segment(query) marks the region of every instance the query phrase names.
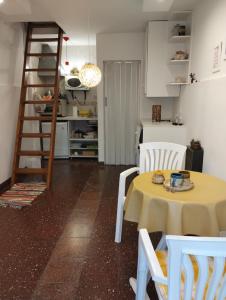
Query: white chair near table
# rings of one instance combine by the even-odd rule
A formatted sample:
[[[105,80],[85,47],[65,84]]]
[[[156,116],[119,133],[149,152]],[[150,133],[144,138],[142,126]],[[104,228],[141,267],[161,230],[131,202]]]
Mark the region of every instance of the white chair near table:
[[[137,280],[134,278],[130,278],[130,284],[136,294],[136,300],[148,300],[149,298],[146,289],[149,277],[154,281],[159,300],[167,300],[192,300],[190,299],[200,300],[204,299],[211,300],[215,299],[220,300],[226,299],[226,276],[225,272],[226,268],[225,260],[226,256],[226,238],[208,237],[173,236],[169,235],[166,236],[166,242],[168,247],[168,251],[155,251],[153,247],[148,233],[146,229],[141,229],[139,233],[138,261],[137,272]]]
[[[146,172],[157,170],[177,170],[182,169],[183,165],[183,161],[186,151],[186,147],[182,145],[172,143],[162,142],[152,142],[140,144],[140,156],[139,167],[134,167],[129,169],[125,171],[120,174],[119,183],[118,199],[117,210],[116,227],[115,234],[115,242],[120,243],[122,234],[123,214],[124,205],[126,197],[125,193],[126,181],[127,177],[132,174],[136,172],[140,174]]]

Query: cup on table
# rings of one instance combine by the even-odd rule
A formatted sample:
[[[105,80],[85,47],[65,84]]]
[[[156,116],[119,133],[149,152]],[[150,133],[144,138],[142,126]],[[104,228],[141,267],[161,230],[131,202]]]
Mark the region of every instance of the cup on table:
[[[183,184],[185,185],[189,185],[190,183],[190,172],[188,171],[181,171],[178,173],[182,174],[183,178]]]
[[[178,187],[182,186],[184,178],[183,180],[183,174],[179,173],[172,173],[170,179],[170,183],[171,187]]]

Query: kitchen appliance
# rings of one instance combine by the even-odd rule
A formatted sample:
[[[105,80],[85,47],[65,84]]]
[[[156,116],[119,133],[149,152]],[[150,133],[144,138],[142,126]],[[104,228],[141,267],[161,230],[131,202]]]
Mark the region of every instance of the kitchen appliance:
[[[79,75],[71,75],[69,76],[65,76],[65,90],[77,90],[88,91],[89,89],[89,88],[81,84],[80,80],[78,76]]]
[[[69,158],[69,148],[68,129],[68,123],[66,122],[56,122],[56,135],[55,146],[54,157],[57,158]],[[42,122],[42,129],[43,133],[49,133],[51,130],[51,123],[49,122]],[[49,138],[44,138],[43,141],[43,147],[44,151],[49,151],[50,147],[50,143]]]

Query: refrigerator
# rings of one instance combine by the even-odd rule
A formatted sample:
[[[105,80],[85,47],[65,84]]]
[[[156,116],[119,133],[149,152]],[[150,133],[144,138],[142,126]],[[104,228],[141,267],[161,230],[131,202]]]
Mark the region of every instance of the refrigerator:
[[[56,125],[56,130],[55,149],[54,158],[65,158],[65,159],[69,158],[69,148],[68,129],[68,122],[57,122]],[[43,133],[47,133],[51,132],[51,123],[49,122],[42,122],[42,129]],[[48,151],[50,148],[50,139],[48,138],[44,138],[43,141],[43,149],[44,151]]]

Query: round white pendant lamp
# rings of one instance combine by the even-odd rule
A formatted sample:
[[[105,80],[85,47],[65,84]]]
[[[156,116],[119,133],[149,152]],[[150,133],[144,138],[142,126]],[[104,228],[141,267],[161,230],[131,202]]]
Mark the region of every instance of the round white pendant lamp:
[[[97,86],[100,83],[101,79],[101,72],[99,68],[94,64],[90,63],[86,63],[81,69],[79,73],[79,78],[82,84],[87,87],[90,88]]]

